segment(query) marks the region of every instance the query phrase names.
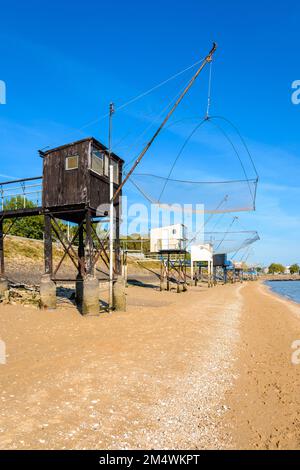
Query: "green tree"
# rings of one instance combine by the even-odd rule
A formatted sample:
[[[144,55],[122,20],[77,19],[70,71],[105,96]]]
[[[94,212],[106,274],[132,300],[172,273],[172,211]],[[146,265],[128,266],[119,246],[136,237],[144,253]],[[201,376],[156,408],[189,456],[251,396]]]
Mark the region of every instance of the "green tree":
[[[20,236],[28,238],[41,239],[43,238],[44,226],[43,216],[31,216],[29,217],[21,217],[14,219],[6,219],[4,225],[4,229],[6,232],[9,228],[9,234],[14,235]],[[29,208],[34,208],[35,204],[31,201],[27,199],[25,199],[21,196],[14,196],[8,201],[4,205],[4,211],[7,210],[23,209],[24,207]]]
[[[290,273],[293,274],[299,274],[300,270],[300,268],[298,264],[292,264],[294,265],[290,266]]]
[[[22,237],[42,240],[44,235],[44,218],[41,214],[40,216],[19,217],[15,219],[5,219],[4,226],[4,231],[9,230],[9,234]],[[14,196],[8,201],[4,205],[4,211],[7,210],[23,209],[24,207],[29,208],[33,208],[37,206],[31,201],[27,199],[24,200],[23,196]],[[66,235],[68,230],[67,224],[60,220],[57,221],[61,231]],[[75,233],[76,226],[70,225],[69,230],[71,239]],[[55,240],[57,238],[53,230],[53,239]]]
[[[268,270],[269,274],[283,274],[285,271],[285,267],[281,264],[277,263],[273,263],[269,266]]]
[[[145,238],[138,234],[133,233],[129,236],[122,236],[120,237],[121,243],[121,248],[136,251],[140,251],[144,253],[148,253],[150,250],[150,240],[149,238]]]

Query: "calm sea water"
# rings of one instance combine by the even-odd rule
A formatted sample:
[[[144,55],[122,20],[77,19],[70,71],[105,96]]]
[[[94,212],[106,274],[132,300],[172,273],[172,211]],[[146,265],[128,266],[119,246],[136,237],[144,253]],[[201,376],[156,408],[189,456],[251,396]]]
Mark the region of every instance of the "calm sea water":
[[[275,292],[296,302],[300,303],[300,281],[267,281],[266,284]]]

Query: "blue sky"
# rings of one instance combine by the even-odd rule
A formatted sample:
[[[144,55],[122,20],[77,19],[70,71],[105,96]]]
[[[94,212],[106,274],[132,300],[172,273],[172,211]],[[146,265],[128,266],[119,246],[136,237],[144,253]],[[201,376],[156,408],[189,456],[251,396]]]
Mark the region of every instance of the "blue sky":
[[[38,1],[0,2],[1,19],[0,42],[0,79],[7,83],[7,105],[0,105],[0,170],[2,181],[7,177],[28,177],[41,174],[41,161],[37,155],[37,149],[59,145],[91,134],[107,143],[107,120],[94,121],[105,114],[111,99],[118,105],[197,61],[207,53],[213,40],[219,44],[212,70],[212,114],[220,114],[230,119],[236,124],[246,140],[255,161],[260,177],[256,212],[238,214],[243,227],[260,231],[261,241],[254,246],[251,260],[266,264],[274,260],[287,264],[300,260],[299,246],[300,236],[299,180],[300,176],[300,105],[296,106],[291,103],[291,83],[300,78],[298,45],[299,41],[298,22],[300,7],[294,2],[254,1],[250,2],[230,1],[133,1],[54,1],[42,4]],[[150,96],[115,115],[114,142],[116,149],[127,161],[134,157],[151,130],[136,141],[142,131],[190,77],[189,71]],[[178,162],[177,172],[220,179],[238,175],[239,166],[220,137],[206,131],[197,135],[184,159]],[[143,168],[165,175],[187,128],[185,124],[176,132],[167,131],[146,158]],[[208,75],[205,71],[178,112],[178,118],[203,115],[206,106]],[[230,223],[230,215],[222,223]]]

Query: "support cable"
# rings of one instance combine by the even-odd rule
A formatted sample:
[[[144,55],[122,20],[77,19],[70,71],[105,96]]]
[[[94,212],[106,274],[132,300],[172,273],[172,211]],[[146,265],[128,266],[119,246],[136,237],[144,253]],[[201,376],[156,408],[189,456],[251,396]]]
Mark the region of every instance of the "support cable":
[[[224,241],[229,232],[230,229],[238,218],[237,216],[234,216],[233,219],[224,235],[223,239],[219,242],[218,246],[215,248],[215,252],[216,252]]]
[[[168,78],[133,97],[127,101],[120,105],[115,107],[115,111],[119,111],[125,108],[155,91],[166,84],[171,81],[192,69],[199,65],[199,64],[205,60],[205,58],[202,58],[189,66],[176,73]],[[78,131],[81,131],[92,125],[93,125],[109,117],[109,111],[98,118],[88,122],[80,127],[78,128],[74,128]],[[46,148],[51,147],[49,146],[53,144],[49,144]]]

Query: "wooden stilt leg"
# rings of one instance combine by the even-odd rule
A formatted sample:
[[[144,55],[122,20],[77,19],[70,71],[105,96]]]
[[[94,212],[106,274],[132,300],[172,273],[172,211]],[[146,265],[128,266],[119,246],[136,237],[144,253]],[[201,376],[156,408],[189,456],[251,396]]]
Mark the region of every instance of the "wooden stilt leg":
[[[50,214],[46,214],[44,217],[44,270],[45,272],[41,279],[40,289],[41,303],[41,307],[45,309],[56,309],[56,286],[52,279],[53,275],[53,261],[52,238],[52,223]]]
[[[167,273],[166,271],[167,281],[167,291],[171,290],[170,289],[170,278],[169,280],[170,276],[170,258],[168,253],[167,260],[167,267],[166,269]]]
[[[44,256],[45,270],[45,274],[52,276],[53,272],[53,260],[52,239],[52,226],[51,219],[50,215],[45,215],[44,218]]]
[[[85,274],[83,268],[85,257],[84,240],[84,236],[83,225],[81,224],[80,228],[79,226],[78,241],[78,257],[82,262],[78,264],[78,274],[80,274],[82,278]]]
[[[90,211],[87,211],[86,216],[86,240],[85,244],[86,250],[86,258],[87,270],[87,274],[94,275],[93,251],[92,229],[91,227],[92,224],[91,215]]]

